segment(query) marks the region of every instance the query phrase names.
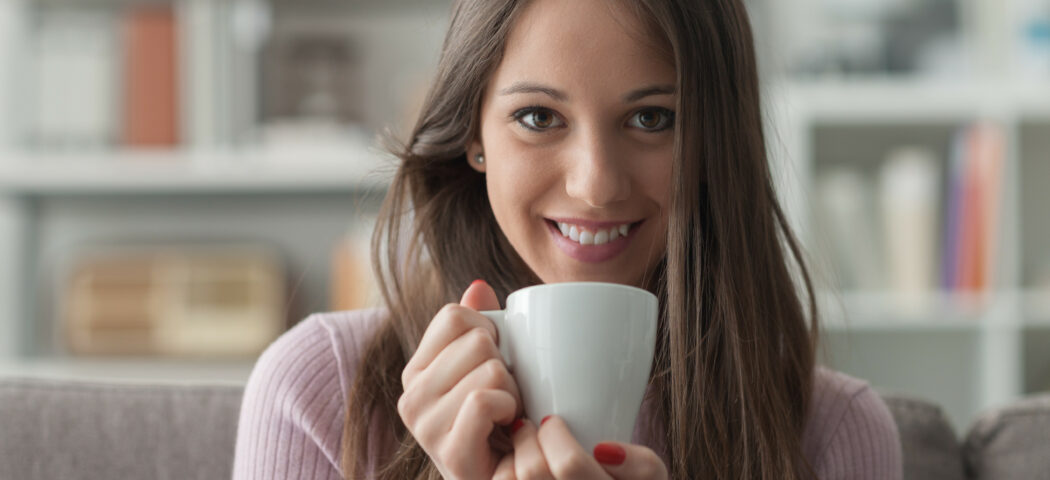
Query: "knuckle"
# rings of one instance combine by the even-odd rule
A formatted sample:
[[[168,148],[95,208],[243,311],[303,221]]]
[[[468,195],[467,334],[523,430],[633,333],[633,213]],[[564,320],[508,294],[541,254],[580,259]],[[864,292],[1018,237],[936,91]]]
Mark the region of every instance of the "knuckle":
[[[449,303],[441,308],[438,313],[437,318],[446,325],[450,327],[456,327],[464,325],[462,310],[463,307],[454,303]]]
[[[572,454],[562,458],[552,466],[552,472],[556,478],[580,478],[584,476],[586,472],[586,461],[578,454]]]
[[[420,445],[426,449],[435,444],[438,439],[435,437],[435,429],[429,423],[420,421],[414,424],[410,430],[413,436]]]
[[[456,476],[460,476],[468,471],[468,459],[462,454],[463,449],[458,447],[451,442],[446,442],[438,449],[438,456],[441,462],[450,473]]]
[[[492,407],[492,403],[489,396],[482,390],[474,390],[468,393],[464,401],[464,407],[475,413],[486,413],[490,411]]]
[[[494,358],[490,358],[483,363],[480,368],[482,368],[486,385],[491,388],[500,388],[504,386],[509,378],[509,373],[500,359]]]
[[[471,348],[481,351],[490,351],[494,343],[491,336],[484,328],[479,327],[475,327],[466,333],[468,342]]]
[[[410,423],[413,419],[414,415],[413,409],[411,408],[407,391],[398,398],[397,409],[399,414],[406,425]]]
[[[410,370],[407,366],[402,372],[401,376],[402,388],[407,389],[409,384],[414,377],[414,372]]]

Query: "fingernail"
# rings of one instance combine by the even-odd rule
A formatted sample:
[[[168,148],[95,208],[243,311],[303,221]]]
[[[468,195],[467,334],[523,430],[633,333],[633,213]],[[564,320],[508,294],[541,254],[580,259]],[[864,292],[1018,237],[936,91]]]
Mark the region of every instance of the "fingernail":
[[[482,284],[483,285],[487,283],[485,281],[481,279],[476,279],[478,280],[473,281],[470,286],[472,287],[476,285]]]
[[[512,425],[511,429],[511,433],[513,434],[517,432],[524,424],[524,420],[522,418],[518,418]]]
[[[601,463],[609,465],[619,465],[623,463],[626,457],[626,453],[624,449],[616,444],[608,443],[600,443],[595,446],[593,453],[596,460]]]
[[[551,415],[550,415],[543,417],[541,420],[541,426],[547,421],[551,418]]]

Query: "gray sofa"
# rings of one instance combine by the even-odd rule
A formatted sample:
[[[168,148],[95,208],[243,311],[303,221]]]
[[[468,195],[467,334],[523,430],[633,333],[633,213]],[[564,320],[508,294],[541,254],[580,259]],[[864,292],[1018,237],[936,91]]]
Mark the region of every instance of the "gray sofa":
[[[43,479],[221,479],[230,478],[241,393],[241,387],[208,385],[138,385],[31,379],[0,379],[0,479],[28,480]],[[984,415],[973,427],[961,445],[938,407],[926,402],[888,394],[884,396],[898,424],[903,447],[906,479],[937,480],[943,479],[1050,480],[1050,395],[1029,398]]]

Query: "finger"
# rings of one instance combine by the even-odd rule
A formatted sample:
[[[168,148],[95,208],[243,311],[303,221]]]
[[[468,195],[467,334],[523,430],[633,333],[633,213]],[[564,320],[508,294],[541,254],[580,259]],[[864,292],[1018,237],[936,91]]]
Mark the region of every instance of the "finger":
[[[574,478],[607,479],[611,478],[594,458],[590,452],[585,452],[582,447],[570,431],[567,424],[558,416],[549,416],[543,421],[538,433],[539,445],[550,469],[555,478]]]
[[[608,474],[617,480],[638,479],[650,479],[661,480],[669,478],[665,464],[654,451],[646,447],[616,442],[602,442],[596,446],[593,452],[594,457]]]
[[[523,405],[518,387],[512,375],[508,372],[504,363],[500,359],[490,358],[478,366],[464,377],[447,393],[440,398],[437,403],[439,409],[445,411],[458,411],[473,390],[497,390],[505,392],[512,398],[515,404],[515,415],[498,424],[509,425],[515,418],[523,413]]]
[[[488,439],[496,424],[510,424],[515,417],[516,406],[513,397],[504,390],[474,390],[468,394],[457,414],[451,430],[445,439],[443,448],[450,448],[449,454],[458,457],[458,461],[483,469],[485,473],[494,471],[497,457],[493,457],[492,463],[488,465],[476,465],[478,457],[477,452],[487,452],[489,448]]]
[[[419,384],[419,394],[426,397],[431,398],[446,394],[468,374],[486,361],[492,359],[502,360],[499,350],[490,334],[486,330],[479,328],[474,328],[453,341],[441,351],[430,365],[416,375],[413,382]]]
[[[493,480],[516,480],[514,464],[515,466],[515,455],[511,453],[504,456],[500,461],[493,476]]]
[[[554,478],[540,447],[537,435],[537,429],[531,421],[523,418],[514,423],[512,437],[514,444],[514,470],[516,478],[529,479],[550,479]]]
[[[479,279],[473,282],[464,293],[461,299],[460,304],[476,311],[496,310],[500,309],[498,298],[493,288],[484,281]]]
[[[410,425],[410,429],[421,444],[432,445],[451,431],[459,415],[472,393],[483,390],[488,390],[504,392],[514,405],[511,415],[489,419],[489,426],[496,422],[502,425],[510,424],[523,409],[517,385],[500,359],[489,359],[477,367],[460,380],[450,391],[434,400],[432,396],[425,398],[418,392],[426,387],[417,382],[414,389],[405,393],[399,404],[399,409],[410,412],[416,420]]]
[[[452,342],[468,331],[477,328],[482,328],[489,332],[495,342],[498,337],[495,327],[490,320],[470,308],[455,304],[447,304],[434,316],[423,335],[419,345],[407,363],[402,375],[403,387],[407,389],[417,375],[431,364],[438,354],[442,351]]]

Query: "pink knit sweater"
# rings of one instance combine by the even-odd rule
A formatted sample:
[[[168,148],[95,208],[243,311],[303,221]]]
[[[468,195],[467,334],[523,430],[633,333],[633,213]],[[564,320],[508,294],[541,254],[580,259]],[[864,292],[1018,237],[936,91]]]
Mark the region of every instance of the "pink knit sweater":
[[[280,337],[260,357],[246,386],[239,422],[234,470],[234,479],[341,479],[340,456],[341,439],[348,391],[353,382],[358,355],[381,318],[382,310],[361,310],[312,315]],[[803,435],[804,453],[822,479],[894,480],[902,477],[901,449],[895,423],[882,399],[864,382],[824,368],[818,368],[809,420]],[[663,454],[662,446],[650,432],[636,427],[633,443],[646,445]],[[647,418],[648,406],[643,404],[639,425]]]

